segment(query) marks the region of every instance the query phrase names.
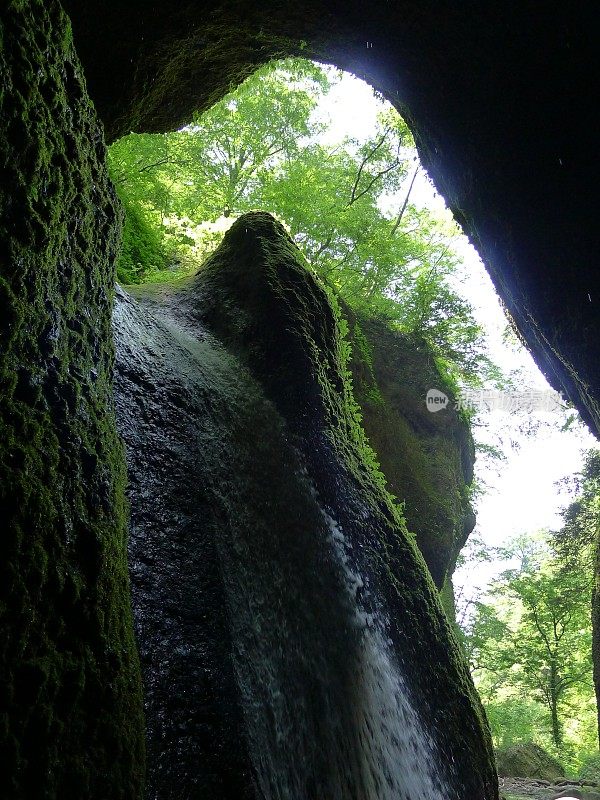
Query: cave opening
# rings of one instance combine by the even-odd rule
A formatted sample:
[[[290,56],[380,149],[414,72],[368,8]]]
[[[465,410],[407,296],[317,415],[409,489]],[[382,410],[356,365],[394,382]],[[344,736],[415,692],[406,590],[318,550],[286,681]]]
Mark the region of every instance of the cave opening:
[[[126,211],[124,248],[116,270],[122,283],[184,284],[217,249],[232,224],[257,207],[280,220],[315,274],[329,287],[350,319],[348,344],[361,354],[353,357],[354,388],[366,433],[390,490],[398,499],[451,618],[457,621],[492,719],[493,744],[502,752],[516,741],[536,741],[564,760],[574,775],[593,749],[596,736],[591,671],[579,662],[587,656],[591,664],[590,621],[583,623],[590,600],[590,553],[569,568],[587,573],[578,587],[580,636],[577,690],[586,714],[559,720],[567,742],[548,723],[543,702],[507,674],[491,688],[480,639],[491,615],[499,627],[519,629],[526,606],[517,594],[517,612],[509,619],[493,597],[514,594],[517,571],[522,582],[542,569],[552,572],[550,527],[560,529],[559,507],[568,503],[555,486],[582,470],[584,447],[591,449],[593,440],[547,383],[523,348],[477,256],[430,183],[405,123],[382,97],[352,75],[299,59],[269,63],[203,115],[173,134],[132,134],[115,142],[109,150],[109,168]],[[395,430],[376,408],[389,402],[390,386],[405,380],[411,359],[409,346],[397,374],[386,375],[385,400],[373,370],[372,325],[381,324],[427,352],[437,368],[421,401],[429,411],[445,413],[445,405],[430,406],[448,392],[465,419],[459,476],[443,440],[430,435],[419,467],[423,488],[414,477],[416,456],[399,424],[415,432],[427,416],[401,409]],[[566,644],[556,643],[555,659],[570,676]],[[455,502],[454,512],[425,514],[423,507]],[[473,512],[460,493],[477,503],[479,523],[472,534]],[[468,451],[471,431],[475,436],[478,460]],[[543,675],[548,666],[538,651],[536,657]],[[442,463],[436,471],[426,461]],[[403,447],[405,466],[398,467]]]
[[[572,545],[565,547],[566,530],[583,493],[588,514],[595,466],[593,440],[570,406],[550,388],[523,345],[476,252],[459,230],[420,162],[408,127],[390,104],[354,75],[314,62],[292,59],[268,64],[189,125],[172,134],[129,134],[109,148],[109,169],[125,208],[124,248],[117,266],[120,283],[138,285],[133,294],[143,297],[143,285],[183,286],[218,249],[227,231],[244,215],[258,208],[279,219],[313,271],[335,296],[349,325],[350,367],[362,422],[377,463],[398,502],[463,641],[492,724],[493,741],[503,765],[504,752],[516,742],[545,747],[575,777],[591,757],[597,737],[591,670],[591,604],[592,548],[589,523],[578,558]],[[502,655],[492,628],[532,640],[530,657],[550,685],[548,661],[527,625],[527,589],[547,604],[562,580],[568,599],[575,620],[563,642],[555,641],[552,656],[568,687],[548,706],[523,673],[517,682],[518,654]],[[411,348],[424,350],[435,367],[426,389],[398,398],[398,384],[411,378]],[[371,337],[386,336],[400,333],[405,349],[393,369],[383,367],[391,352],[381,349],[375,375]],[[449,397],[462,418],[445,442],[438,429],[427,438],[422,431],[435,412],[443,420]],[[384,419],[381,409],[396,393],[396,417]],[[458,440],[459,466],[447,451],[451,436]],[[556,581],[550,588],[535,578],[540,572]],[[472,504],[476,505],[479,522],[474,530]],[[515,607],[507,614],[505,604],[511,596]],[[428,413],[414,413],[419,400]],[[579,712],[568,712],[577,696]],[[406,436],[419,430],[421,442]],[[498,664],[503,662],[505,674],[498,678]],[[580,576],[574,587],[568,572]]]
[[[377,326],[359,332],[298,259],[284,228],[260,213],[231,228],[203,276],[176,291],[117,290],[111,327],[119,213],[106,170],[102,127],[111,141],[128,130],[170,131],[189,119],[190,107],[206,108],[273,56],[304,54],[354,69],[395,102],[401,97],[423,157],[461,223],[476,241],[516,325],[553,384],[573,400],[590,426],[598,422],[596,280],[592,271],[594,211],[579,200],[594,189],[588,163],[593,147],[589,126],[590,25],[585,13],[558,14],[552,9],[377,4],[320,5],[175,3],[141,14],[139,2],[62,3],[29,0],[7,3],[0,12],[1,338],[0,510],[8,532],[2,539],[2,698],[0,740],[3,762],[2,793],[13,798],[48,797],[141,798],[144,794],[144,730],[152,729],[168,746],[156,749],[148,738],[150,784],[157,795],[344,797],[498,797],[488,732],[459,648],[404,521],[404,509],[385,490],[372,446],[363,435],[353,389],[362,385],[374,430],[387,431],[379,395],[393,396],[385,365],[414,364],[400,342]],[[454,440],[448,458],[463,477],[470,444],[456,436],[459,415],[448,428],[422,404],[433,374],[427,356],[405,384],[417,388],[416,372],[427,377],[426,384],[395,398],[402,409],[413,404],[419,436],[396,415],[404,452],[423,453],[409,471],[423,490],[429,474],[428,435]],[[137,638],[158,644],[158,659],[148,673],[149,649],[140,648],[143,667],[155,683],[144,727],[138,651],[133,638],[126,556],[126,480],[133,508],[131,534],[140,544],[133,577],[148,612]],[[464,493],[450,509],[435,506],[436,493],[423,492],[424,508],[455,520],[466,510]],[[594,463],[589,464],[580,509],[594,519]],[[138,463],[126,474],[122,438]],[[578,528],[574,511],[566,539]]]

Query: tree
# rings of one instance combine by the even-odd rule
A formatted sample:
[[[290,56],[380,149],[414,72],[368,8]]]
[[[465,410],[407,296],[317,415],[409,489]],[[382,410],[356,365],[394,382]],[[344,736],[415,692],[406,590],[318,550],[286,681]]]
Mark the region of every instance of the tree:
[[[513,598],[522,602],[523,610],[512,648],[515,660],[520,669],[518,679],[523,686],[539,694],[550,712],[553,741],[559,751],[563,748],[562,705],[570,689],[583,683],[588,683],[590,678],[588,609],[589,587],[583,585],[578,576],[573,576],[574,580],[567,582],[564,575],[555,569],[550,568],[535,575],[529,573],[516,576],[510,580],[508,589]]]
[[[223,214],[234,215],[249,209],[256,192],[277,163],[298,157],[305,137],[317,135],[322,126],[311,122],[311,115],[320,96],[329,89],[329,80],[324,70],[312,61],[288,60],[275,69],[270,64],[258,70],[237,90],[202,114],[195,114],[191,124],[178,131],[164,135],[134,134],[122,138],[110,148],[109,165],[113,179],[122,193],[153,205],[162,212],[163,218],[171,214],[198,220],[214,220]]]
[[[586,455],[582,472],[575,478],[576,499],[568,506],[563,515],[564,523],[561,529],[553,535],[553,544],[562,565],[562,573],[566,575],[573,572],[578,572],[586,575],[593,588],[591,606],[593,641],[592,655],[594,674],[594,681],[598,712],[598,730],[600,735],[600,595],[598,590],[600,570],[600,451],[592,448]]]
[[[574,477],[574,489],[576,496],[563,513],[563,526],[552,535],[552,543],[565,571],[578,570],[586,572],[590,577],[593,573],[600,523],[600,450],[592,449],[585,454],[584,463],[581,473]]]
[[[491,366],[484,353],[482,331],[473,319],[471,308],[453,289],[450,281],[460,262],[451,247],[458,228],[434,217],[428,210],[416,208],[409,200],[419,165],[409,127],[391,107],[381,111],[374,134],[362,141],[347,138],[332,144],[322,137],[326,126],[313,115],[320,98],[328,92],[336,76],[320,65],[297,59],[264,66],[240,87],[180,131],[164,135],[126,137],[111,147],[109,164],[114,181],[127,206],[134,202],[149,220],[160,227],[166,242],[180,254],[196,242],[206,253],[206,226],[255,208],[270,211],[283,221],[314,270],[354,309],[386,319],[392,326],[427,340],[440,369],[448,376],[476,385]],[[209,242],[213,247],[219,238],[213,235]]]
[[[565,573],[560,562],[552,553],[547,536],[539,537],[521,537],[499,555],[518,561],[518,566],[504,572],[495,583],[485,602],[478,603],[476,612],[467,631],[468,653],[484,697],[489,704],[509,701],[508,706],[519,700],[528,705],[534,700],[545,707],[552,742],[559,753],[565,752],[564,720],[569,717],[572,701],[591,694],[591,635],[589,613],[591,589],[589,577],[580,571]]]

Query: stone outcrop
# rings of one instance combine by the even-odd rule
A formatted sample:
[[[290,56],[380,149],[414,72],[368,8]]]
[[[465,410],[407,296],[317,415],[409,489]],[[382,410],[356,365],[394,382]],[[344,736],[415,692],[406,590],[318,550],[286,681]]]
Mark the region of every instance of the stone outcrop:
[[[356,317],[345,308],[344,313],[349,322],[352,347],[351,368],[355,395],[360,405],[363,426],[376,455],[390,491],[402,505],[408,529],[415,534],[417,544],[437,586],[442,589],[446,581],[451,599],[451,579],[458,555],[475,525],[475,516],[469,500],[469,489],[473,479],[474,445],[468,422],[458,409],[452,388],[437,369],[430,349],[424,341],[392,330],[382,322]],[[430,390],[441,392],[448,398],[446,405],[433,413],[425,400]]]
[[[535,778],[550,781],[556,781],[565,776],[564,769],[558,760],[534,742],[522,742],[496,751],[498,774],[503,777]]]
[[[177,285],[137,287],[134,297],[119,296],[115,311],[117,415],[128,453],[132,515],[130,547],[134,610],[144,672],[149,758],[149,797],[187,796],[332,798],[496,797],[494,766],[486,725],[465,664],[420,555],[374,468],[374,457],[360,428],[347,373],[337,307],[308,269],[282,227],[268,215],[257,213],[240,218],[196,277]]]

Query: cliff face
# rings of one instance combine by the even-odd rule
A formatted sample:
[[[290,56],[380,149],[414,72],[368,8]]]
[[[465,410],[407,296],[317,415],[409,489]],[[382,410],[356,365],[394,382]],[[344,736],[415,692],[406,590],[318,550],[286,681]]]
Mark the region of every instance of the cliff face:
[[[253,485],[252,448],[237,446],[237,440],[248,426],[258,451],[277,437],[255,431],[261,415],[251,409],[262,402],[253,388],[240,379],[222,347],[205,333],[191,334],[155,302],[141,297],[137,301],[118,290],[113,322],[117,347],[116,398],[119,427],[127,448],[131,511],[129,557],[137,635],[143,671],[148,756],[147,797],[251,797],[251,774],[238,688],[232,659],[232,639],[219,547],[227,549],[239,516],[258,522],[265,499]],[[267,512],[261,524],[273,524]]]
[[[377,800],[400,797],[415,800],[497,796],[489,738],[467,670],[438,601],[437,592],[398,511],[374,470],[374,458],[357,421],[337,309],[304,265],[281,226],[264,213],[242,217],[195,278],[178,286],[136,288],[136,297],[119,296],[114,321],[118,357],[116,386],[119,424],[128,450],[132,520],[130,547],[134,610],[145,681],[149,760],[149,797],[283,797]]]
[[[101,132],[87,94],[66,18],[56,0],[8,0],[0,10],[0,383],[0,508],[4,529],[0,562],[2,795],[13,798],[86,796],[99,799],[140,797],[143,771],[143,726],[137,657],[133,643],[125,552],[124,462],[115,427],[111,382],[112,349],[110,323],[118,217],[105,171]],[[580,200],[596,191],[588,154],[594,151],[590,79],[596,59],[592,10],[580,9],[568,19],[552,6],[383,3],[365,8],[364,3],[156,3],[92,1],[70,3],[92,91],[111,130],[167,129],[218,97],[260,63],[289,53],[320,57],[365,76],[408,114],[425,162],[463,225],[477,242],[504,300],[552,384],[565,390],[592,425],[599,420],[597,309],[598,277],[587,266],[596,258],[595,209]],[[272,675],[295,676],[312,662],[347,679],[333,707],[355,709],[347,700],[373,688],[373,657],[362,659],[372,677],[353,685],[359,653],[354,622],[341,628],[352,668],[333,670],[327,634],[322,627],[306,662],[300,646],[288,647],[276,673],[255,653],[305,629],[289,621],[317,616],[302,604],[308,593],[281,542],[312,553],[307,563],[332,564],[319,596],[336,621],[355,619],[331,585],[348,589],[344,564],[371,576],[366,587],[390,609],[390,640],[443,753],[456,756],[458,774],[476,797],[494,796],[488,746],[483,744],[468,682],[418,556],[369,470],[346,408],[339,430],[334,423],[345,390],[327,355],[300,378],[287,372],[281,353],[271,351],[268,360],[292,380],[289,399],[284,383],[261,373],[261,347],[242,346],[243,314],[237,340],[214,310],[209,320],[252,372],[259,405],[269,396],[278,416],[233,415],[248,421],[227,451],[220,428],[216,453],[234,454],[254,431],[279,430],[278,443],[310,481],[291,490],[286,523],[256,526],[244,512],[259,495],[236,483],[226,530],[245,532],[214,583],[214,625],[228,627],[234,660],[224,670],[222,689],[232,719],[253,719],[254,737],[237,747],[239,786],[249,786],[246,765],[264,783],[273,772],[272,748],[284,740],[286,707]],[[322,775],[327,754],[315,708],[328,700],[326,677],[302,694],[289,720],[308,710],[300,747],[312,746],[313,775]],[[258,433],[242,465],[248,475],[277,481],[283,457],[264,453]],[[145,641],[140,607],[152,593],[139,584],[136,615],[146,663],[162,639],[158,611]],[[323,523],[336,541],[355,546],[354,561],[322,559]],[[216,643],[196,671],[193,684],[206,681],[206,697],[219,679],[204,664],[222,664]],[[122,424],[133,445],[146,441],[143,382],[137,393],[141,418]],[[151,501],[159,486],[144,485],[133,519],[155,514]],[[311,401],[316,414],[304,447],[290,443],[302,434],[301,410]],[[308,534],[293,538],[297,497],[305,518],[316,515]],[[150,702],[168,693],[160,673],[153,689],[147,676],[150,727],[154,724]],[[134,333],[143,353],[154,318],[144,314]],[[245,312],[245,299],[223,289],[224,310]],[[186,373],[174,379],[174,405],[190,389]],[[231,752],[227,721],[199,726],[211,734],[220,724],[226,754]],[[185,548],[166,570],[171,582],[186,565]],[[277,606],[279,625],[261,624],[261,608]],[[192,606],[185,628],[196,635],[199,609]],[[262,710],[277,707],[278,727],[259,718]],[[254,585],[242,580],[251,555],[257,570]],[[166,649],[178,671],[186,650]],[[243,371],[237,361],[225,384],[235,386]],[[273,686],[269,702],[255,701],[261,686]],[[168,530],[169,507],[152,524]],[[236,670],[243,663],[262,664],[249,676]],[[150,386],[160,352],[146,364]],[[280,332],[270,344],[294,344]],[[179,622],[179,598],[167,611]],[[178,343],[185,337],[181,322],[172,333]],[[263,317],[259,328],[270,335],[271,319]],[[227,613],[222,609],[220,580],[227,593]],[[310,340],[319,343],[321,334],[307,325]],[[134,579],[144,565],[134,552]],[[176,446],[181,450],[194,440],[190,433]],[[379,651],[365,632],[371,656]],[[278,564],[277,581],[266,565]],[[359,746],[351,735],[347,753]],[[187,488],[200,490],[202,476]],[[206,404],[216,395],[210,384]]]
[[[437,586],[442,589],[447,578],[450,582],[457,557],[475,524],[475,516],[469,501],[469,488],[473,479],[474,445],[468,423],[458,412],[452,390],[436,368],[431,351],[422,340],[392,331],[383,322],[357,318],[347,312],[352,343],[351,367],[355,394],[361,408],[363,427],[376,453],[390,492],[402,502],[408,529],[416,535],[416,541]],[[445,407],[427,406],[427,393],[432,389],[445,394],[449,400]]]
[[[126,535],[125,470],[123,450],[116,433],[112,390],[113,349],[111,331],[113,266],[121,224],[105,167],[103,136],[85,89],[81,68],[73,48],[69,24],[57,2],[3,3],[0,22],[0,513],[2,528],[0,543],[0,794],[1,798],[134,798],[140,794],[143,778],[143,725],[139,664],[133,636],[125,546]]]

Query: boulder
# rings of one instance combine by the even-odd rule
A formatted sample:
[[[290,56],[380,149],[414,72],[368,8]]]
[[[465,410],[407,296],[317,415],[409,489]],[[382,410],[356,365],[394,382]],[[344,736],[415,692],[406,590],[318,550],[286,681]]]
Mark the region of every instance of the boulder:
[[[534,742],[524,742],[500,749],[496,753],[496,762],[499,776],[531,778],[538,778],[551,781],[564,777],[564,769],[558,760]]]

